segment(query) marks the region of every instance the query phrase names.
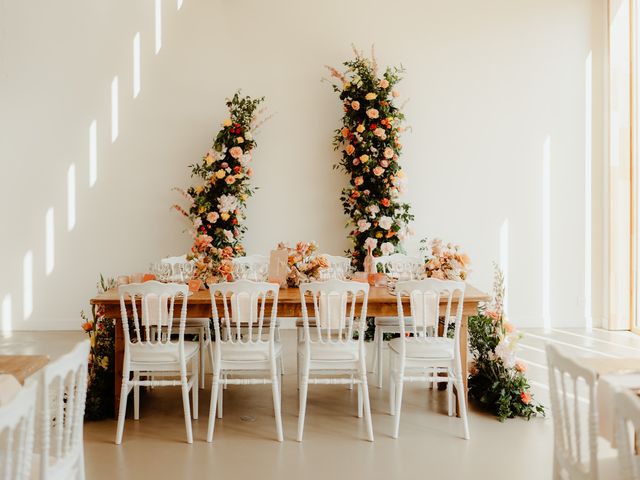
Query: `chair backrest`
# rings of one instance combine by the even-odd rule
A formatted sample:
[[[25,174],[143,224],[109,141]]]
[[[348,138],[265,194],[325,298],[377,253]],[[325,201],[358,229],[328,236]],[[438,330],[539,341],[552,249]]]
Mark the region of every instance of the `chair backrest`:
[[[378,257],[374,257],[374,262],[376,267],[381,266],[382,273],[397,274],[403,278],[412,279],[415,277],[416,271],[423,263],[418,257],[414,257],[399,253],[395,253],[390,255],[386,255]]]
[[[274,283],[262,282],[256,282],[249,280],[239,280],[232,282],[226,282],[209,285],[211,298],[214,328],[216,337],[220,343],[248,344],[269,341],[273,346],[275,328],[277,316],[277,308],[279,285]],[[271,309],[268,322],[265,322],[268,300],[271,299]]]
[[[616,438],[618,453],[621,480],[640,480],[640,457],[636,454],[637,450],[637,440],[640,433],[640,398],[635,391],[625,390],[615,394],[616,428]]]
[[[552,414],[554,425],[554,449],[555,461],[560,468],[566,471],[571,479],[598,479],[597,448],[597,432],[596,373],[563,354],[553,345],[547,343],[546,348]],[[582,397],[586,390],[586,400]],[[587,438],[583,438],[586,429]]]
[[[368,283],[331,279],[323,282],[304,283],[299,286],[303,318],[304,338],[310,342],[331,343],[346,343],[357,342],[353,338],[354,332],[358,332],[358,342],[362,342],[364,337],[369,287]],[[312,315],[315,320],[315,325],[311,327],[307,301],[313,305]],[[361,304],[359,315],[357,315],[356,307],[357,303]]]
[[[327,279],[332,278],[345,279],[351,267],[351,259],[347,257],[341,256],[337,256],[326,254],[318,255],[324,257],[327,261],[329,266],[326,270]]]
[[[37,397],[37,382],[29,379],[25,385],[8,404],[0,408],[0,477],[4,480],[26,480],[31,478],[33,459]]]
[[[241,257],[236,257],[232,259],[233,267],[233,275],[235,280],[243,279],[257,281],[261,281],[266,279],[268,273],[269,257],[264,255],[256,255],[258,254]]]
[[[83,431],[90,346],[89,340],[84,340],[76,345],[73,350],[47,365],[43,370],[41,380],[39,423],[39,442],[37,450],[40,455],[40,471],[42,480],[53,477],[52,471],[58,472],[57,479],[60,472],[68,472],[75,466],[82,455],[83,443]]]
[[[400,281],[396,283],[396,296],[401,338],[405,340],[408,333],[416,337],[436,336],[447,337],[449,325],[454,324],[455,352],[457,357],[459,353],[459,336],[464,304],[465,282],[429,278],[420,280]],[[409,312],[405,312],[402,302],[409,298]],[[442,329],[438,329],[441,317],[443,321]],[[412,322],[407,322],[407,316],[411,317]]]
[[[132,343],[143,343],[148,348],[163,349],[172,344],[172,334],[179,333],[178,342],[180,346],[180,354],[182,358],[184,343],[184,333],[187,309],[188,286],[183,284],[167,283],[162,283],[155,281],[149,281],[144,283],[120,285],[119,290],[122,322],[125,339],[125,354]],[[174,322],[174,310],[176,299],[180,299],[182,304],[180,310],[179,322]],[[130,320],[133,328],[133,335],[130,331]]]

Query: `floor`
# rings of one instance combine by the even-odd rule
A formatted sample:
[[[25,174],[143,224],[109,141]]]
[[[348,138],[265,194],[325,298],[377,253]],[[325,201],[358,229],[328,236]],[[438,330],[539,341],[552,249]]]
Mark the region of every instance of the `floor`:
[[[391,439],[392,417],[387,414],[389,389],[370,387],[375,443],[367,442],[364,422],[356,417],[357,395],[344,386],[310,385],[304,443],[295,442],[298,409],[295,369],[295,331],[284,331],[286,370],[283,393],[283,415],[285,441],[281,444],[276,441],[270,388],[266,386],[232,386],[225,392],[224,418],[216,422],[216,435],[213,444],[206,443],[209,390],[201,390],[199,420],[193,422],[195,444],[186,445],[180,394],[177,388],[157,388],[142,396],[140,421],[127,420],[122,446],[114,445],[115,421],[88,422],[85,426],[86,473],[88,479],[189,478],[212,476],[219,478],[251,479],[292,478],[319,479],[323,478],[410,479],[420,476],[441,479],[487,478],[496,479],[550,479],[553,435],[551,419],[535,418],[529,422],[516,419],[500,423],[490,416],[471,407],[470,419],[471,441],[461,439],[461,421],[446,415],[445,393],[432,391],[421,385],[409,384],[405,390],[399,440]],[[578,356],[640,356],[640,337],[627,332],[585,331],[555,329],[547,333],[533,329],[526,332],[519,355],[529,366],[528,373],[536,400],[548,405],[547,377],[544,344],[549,341]],[[0,337],[0,353],[46,353],[55,358],[83,336],[75,332],[14,332],[10,337]]]

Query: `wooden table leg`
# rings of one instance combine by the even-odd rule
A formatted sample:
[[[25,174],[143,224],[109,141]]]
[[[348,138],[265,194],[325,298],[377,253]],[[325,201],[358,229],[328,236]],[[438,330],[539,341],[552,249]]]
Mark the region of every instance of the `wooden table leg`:
[[[115,354],[114,383],[114,418],[117,418],[119,409],[119,405],[122,382],[124,353],[124,337],[121,318],[117,318],[115,324],[115,345],[114,350]]]

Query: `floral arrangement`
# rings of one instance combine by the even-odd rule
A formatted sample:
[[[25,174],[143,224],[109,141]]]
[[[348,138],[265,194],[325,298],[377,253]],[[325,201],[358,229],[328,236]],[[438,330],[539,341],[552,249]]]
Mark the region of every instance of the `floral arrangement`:
[[[369,245],[375,256],[391,254],[402,250],[401,243],[411,232],[407,224],[414,218],[407,203],[399,203],[398,198],[405,188],[406,177],[398,162],[402,147],[399,138],[403,130],[402,123],[404,116],[395,103],[400,94],[393,88],[401,79],[402,69],[388,67],[382,75],[378,77],[378,68],[373,49],[371,59],[366,58],[354,48],[355,59],[343,63],[347,70],[343,73],[332,67],[327,67],[335,80],[332,84],[334,92],[338,93],[344,110],[341,127],[336,130],[333,142],[334,149],[341,151],[341,160],[333,167],[344,170],[349,176],[349,186],[343,189],[340,198],[345,214],[349,216],[352,229],[349,234],[353,248],[347,252],[356,267],[361,268]]]
[[[277,249],[287,251],[288,255],[287,264],[288,262],[289,273],[287,277],[287,285],[291,287],[296,287],[303,283],[320,279],[320,271],[329,266],[328,261],[323,255],[313,255],[317,250],[317,244],[314,242],[298,242],[294,248],[293,248],[282,242],[278,244]]]
[[[177,189],[188,203],[187,210],[177,204],[172,207],[190,221],[189,231],[194,240],[189,259],[194,260],[196,269],[195,277],[205,282],[215,281],[216,277],[228,277],[232,271],[231,258],[244,255],[244,250],[241,242],[246,229],[244,224],[246,200],[255,192],[249,181],[254,172],[250,166],[253,149],[257,146],[252,134],[267,120],[257,121],[263,111],[257,109],[265,97],[254,99],[248,96],[243,97],[237,91],[232,98],[225,101],[230,114],[223,122],[211,148],[204,154],[201,161],[189,166],[192,170],[191,176],[200,180],[199,184],[186,190]]]
[[[96,420],[111,417],[114,411],[114,364],[115,350],[114,346],[115,338],[115,320],[105,318],[103,307],[92,306],[92,315],[89,319],[83,310],[81,314],[82,322],[81,327],[88,335],[90,339],[90,348],[88,370],[88,385],[86,399],[85,418],[89,420]],[[103,293],[115,287],[116,283],[114,279],[106,279],[101,275],[97,286],[98,294]]]
[[[440,239],[436,238],[431,240],[424,238],[419,243],[419,250],[425,262],[425,276],[443,280],[451,280],[462,281],[466,280],[469,272],[470,258],[466,253],[462,252],[460,246],[450,243],[445,243]]]
[[[527,418],[539,414],[544,415],[545,411],[543,406],[534,402],[526,376],[526,365],[516,358],[518,342],[522,337],[512,324],[503,318],[504,277],[500,270],[496,265],[494,281],[494,298],[490,304],[482,306],[476,316],[470,317],[468,325],[471,351],[475,361],[470,369],[469,392],[471,398],[496,415],[500,421],[518,416]]]

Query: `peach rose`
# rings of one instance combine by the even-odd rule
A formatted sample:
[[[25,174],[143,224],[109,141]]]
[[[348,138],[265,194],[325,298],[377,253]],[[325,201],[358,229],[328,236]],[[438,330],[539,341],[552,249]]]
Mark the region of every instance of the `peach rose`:
[[[372,119],[376,119],[379,117],[379,113],[377,109],[371,108],[366,111],[367,116]]]
[[[362,176],[359,176],[354,179],[354,184],[357,186],[361,185],[365,182],[364,181]]]
[[[385,135],[386,135],[384,129],[383,129],[379,127],[374,130],[374,135],[379,136],[377,137],[381,137]]]
[[[384,151],[384,156],[386,159],[390,159],[393,158],[394,152],[392,148],[388,147],[386,147]]]
[[[382,79],[379,84],[380,88],[385,89],[389,87],[389,83],[388,80],[384,79]]]
[[[211,223],[215,223],[219,217],[219,214],[216,212],[210,212],[207,216],[207,221]]]
[[[345,148],[345,152],[349,155],[352,155],[354,153],[355,149],[355,147],[351,144],[350,144]]]
[[[523,403],[528,405],[531,401],[532,397],[530,393],[522,391],[520,395],[521,400]]]
[[[225,182],[230,185],[235,183],[236,180],[234,176],[230,175],[226,177]]]
[[[389,164],[388,160],[381,160],[380,162],[380,166],[384,167],[382,168],[386,168],[390,165]]]
[[[354,101],[350,103],[353,110],[359,110],[360,106],[359,102],[358,101]]]
[[[235,159],[239,159],[242,156],[243,152],[242,148],[238,146],[235,146],[230,149],[229,150],[230,155]]]
[[[361,163],[359,158],[355,158],[352,162],[354,166],[356,166],[360,164]]]
[[[248,168],[246,172],[246,175],[250,177],[252,176],[253,172],[252,168]]]
[[[363,163],[365,163],[369,160],[369,156],[366,154],[365,154],[360,157],[360,161]]]
[[[512,323],[508,322],[504,322],[503,325],[504,330],[508,333],[512,333],[515,329],[514,325]]]
[[[400,93],[398,91],[394,90],[393,92],[392,90],[392,95],[395,99],[396,98],[400,96]]]
[[[521,361],[517,360],[519,361],[516,361],[515,367],[518,372],[522,372],[522,373],[526,372],[527,368],[526,364],[525,364]]]
[[[376,166],[373,170],[373,172],[376,176],[380,176],[384,173],[385,169],[380,166]]]

